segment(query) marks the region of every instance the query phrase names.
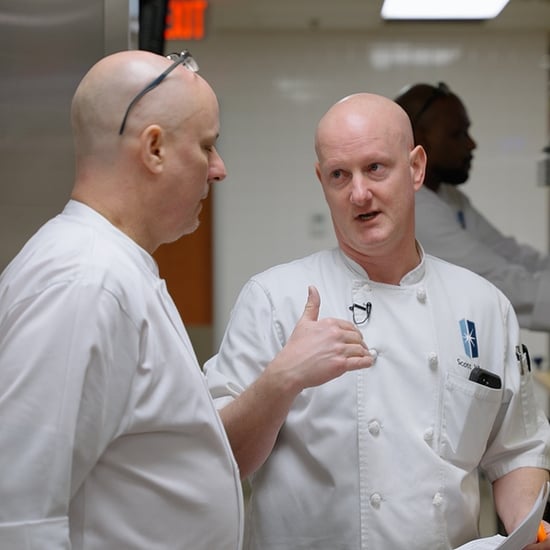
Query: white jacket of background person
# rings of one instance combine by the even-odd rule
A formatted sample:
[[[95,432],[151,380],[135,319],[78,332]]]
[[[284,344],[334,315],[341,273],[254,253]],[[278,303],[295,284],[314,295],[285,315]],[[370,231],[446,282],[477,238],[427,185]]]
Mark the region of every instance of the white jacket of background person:
[[[503,294],[485,279],[429,255],[396,286],[370,281],[361,267],[336,250],[322,252],[268,270],[252,278],[241,290],[219,352],[205,366],[210,389],[219,409],[251,384],[287,341],[303,311],[309,285],[316,285],[321,295],[320,317],[336,317],[353,320],[351,305],[370,306],[370,318],[365,321],[365,309],[355,308],[356,320],[376,361],[372,368],[350,372],[322,386],[306,389],[297,397],[267,462],[251,478],[251,495],[245,523],[245,547],[249,550],[371,550],[408,548],[448,550],[477,537],[480,502],[477,468],[483,468],[491,481],[521,466],[550,468],[548,421],[535,405],[531,373],[521,374],[515,353],[519,330],[513,309]],[[468,379],[475,365],[490,371],[502,379],[502,389],[489,388]]]
[[[503,235],[480,213],[473,207],[468,197],[455,186],[443,183],[437,193],[423,187],[416,194],[416,235],[426,252],[455,264],[465,267],[486,278],[502,290],[510,300],[516,312],[521,327],[533,330],[550,331],[550,257],[543,255],[528,245],[518,243],[515,239]]]

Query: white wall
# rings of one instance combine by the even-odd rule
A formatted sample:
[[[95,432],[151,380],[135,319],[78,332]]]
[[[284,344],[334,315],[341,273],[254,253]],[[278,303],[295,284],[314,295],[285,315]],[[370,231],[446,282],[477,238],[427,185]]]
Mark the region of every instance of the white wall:
[[[470,24],[467,33],[458,27],[441,27],[432,32],[415,32],[404,25],[378,32],[309,31],[279,32],[224,31],[199,43],[168,43],[168,50],[190,48],[201,66],[201,73],[212,83],[220,98],[222,126],[220,150],[228,168],[228,179],[215,189],[215,345],[220,339],[239,289],[250,275],[267,267],[334,244],[330,220],[314,173],[313,134],[317,121],[332,103],[351,92],[370,91],[394,97],[403,86],[411,83],[444,81],[464,99],[473,123],[471,131],[478,144],[470,181],[464,189],[505,233],[514,234],[544,251],[548,249],[548,189],[536,186],[536,162],[547,141],[547,36],[543,31],[489,32]],[[525,336],[534,353],[547,355],[547,336],[538,334]]]

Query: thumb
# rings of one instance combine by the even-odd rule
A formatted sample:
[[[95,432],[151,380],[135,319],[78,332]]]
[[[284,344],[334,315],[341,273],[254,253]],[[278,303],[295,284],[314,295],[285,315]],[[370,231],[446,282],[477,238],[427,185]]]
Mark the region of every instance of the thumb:
[[[318,291],[315,286],[310,285],[308,288],[308,296],[303,315],[302,314],[302,319],[317,321],[319,316],[320,302],[320,296]]]

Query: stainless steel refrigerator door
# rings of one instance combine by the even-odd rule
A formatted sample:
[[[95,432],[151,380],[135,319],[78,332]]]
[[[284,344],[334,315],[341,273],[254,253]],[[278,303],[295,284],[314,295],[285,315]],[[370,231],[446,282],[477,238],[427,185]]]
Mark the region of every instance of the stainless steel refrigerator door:
[[[129,5],[127,0],[2,0],[0,7],[0,272],[34,231],[45,221],[60,210],[68,198],[72,185],[74,164],[69,115],[71,99],[78,83],[89,67],[107,53],[129,48]]]

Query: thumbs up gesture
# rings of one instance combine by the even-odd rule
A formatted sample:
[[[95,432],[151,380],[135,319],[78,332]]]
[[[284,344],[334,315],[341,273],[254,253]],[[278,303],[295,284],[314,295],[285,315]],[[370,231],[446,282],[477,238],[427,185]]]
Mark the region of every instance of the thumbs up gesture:
[[[311,285],[308,289],[308,296],[303,313],[285,346],[269,366],[278,368],[280,374],[291,378],[295,384],[294,389],[298,392],[307,387],[317,386],[336,378],[348,371],[369,367],[373,364],[373,360],[363,339],[361,332],[349,321],[333,318],[326,318],[319,320],[320,300],[319,291]]]
[[[285,346],[266,367],[262,374],[235,400],[224,407],[220,413],[243,479],[259,468],[271,453],[280,429],[286,418],[296,396],[305,388],[319,386],[349,371],[370,367],[373,362],[361,333],[352,322],[334,318],[319,319],[320,295],[315,286],[310,286],[304,310]]]

